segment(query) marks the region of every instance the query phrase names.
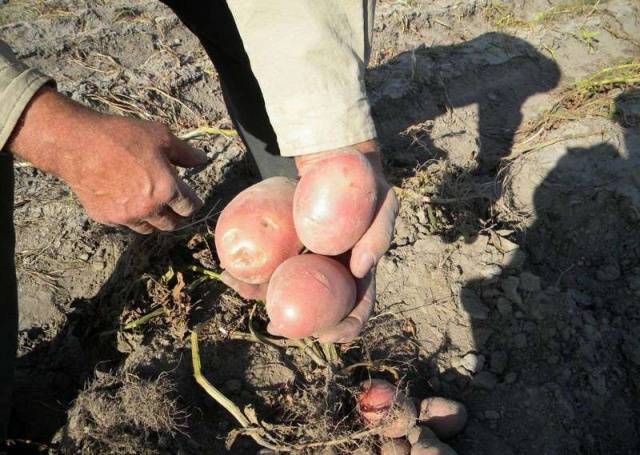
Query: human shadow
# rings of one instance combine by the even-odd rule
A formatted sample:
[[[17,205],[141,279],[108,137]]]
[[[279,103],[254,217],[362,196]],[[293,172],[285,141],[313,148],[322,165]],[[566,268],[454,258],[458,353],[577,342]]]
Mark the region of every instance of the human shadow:
[[[437,150],[426,129],[422,136],[428,147],[418,146],[402,133],[409,127],[436,118],[454,107],[478,104],[480,113],[478,149],[475,158],[479,164],[478,172],[491,172],[500,158],[508,153],[513,142],[514,133],[522,119],[521,110],[523,103],[533,94],[549,90],[557,84],[559,73],[557,66],[525,41],[502,33],[488,33],[470,41],[456,45],[417,49],[399,55],[390,61],[370,70],[367,79],[372,100],[375,121],[385,149],[385,156],[391,166],[409,172],[427,160],[444,154],[443,150]],[[102,368],[116,367],[124,357],[117,349],[116,335],[100,336],[106,331],[114,329],[129,298],[129,291],[135,287],[144,273],[166,262],[165,252],[183,246],[187,236],[155,235],[148,238],[135,237],[119,260],[113,273],[94,298],[75,302],[73,311],[55,338],[41,345],[18,360],[15,411],[11,432],[13,436],[48,441],[66,419],[66,412],[86,381],[90,379],[98,365]],[[203,213],[223,204],[244,187],[257,180],[256,174],[248,172],[244,163],[228,170],[225,178],[208,193]]]
[[[386,148],[386,156],[392,166],[405,167],[409,172],[429,159],[445,157],[448,153],[435,145],[427,124],[423,128],[419,140],[404,134],[408,127],[419,125],[449,113],[452,109],[475,104],[478,108],[478,125],[469,124],[462,119],[457,124],[457,130],[447,132],[452,135],[477,132],[476,149],[469,159],[477,162],[479,172],[492,172],[501,158],[510,153],[516,131],[522,120],[522,108],[526,100],[535,94],[549,91],[557,85],[560,77],[560,70],[555,62],[545,57],[526,41],[504,33],[493,32],[484,34],[459,45],[422,47],[400,54],[384,64],[370,70],[367,81],[376,127]]]
[[[553,162],[541,184],[536,187],[533,198],[535,222],[516,236],[527,256],[524,267],[507,265],[499,277],[467,282],[463,289],[482,297],[490,312],[487,320],[473,320],[473,332],[489,329],[493,333],[487,342],[477,340],[477,352],[485,355],[485,370],[497,379],[497,385],[491,390],[478,389],[469,399],[470,406],[497,411],[490,419],[474,419],[457,446],[465,453],[482,454],[575,453],[637,453],[640,447],[638,377],[640,362],[640,346],[637,342],[640,287],[640,187],[638,177],[640,162],[640,135],[639,130],[640,90],[621,94],[615,101],[615,115],[624,136],[619,149],[614,142],[602,142],[589,147],[550,147],[536,152],[519,172],[527,173]],[[462,307],[473,303],[465,300],[465,293],[461,293]],[[501,356],[500,367],[493,363],[496,356]],[[516,293],[507,290],[516,283]]]

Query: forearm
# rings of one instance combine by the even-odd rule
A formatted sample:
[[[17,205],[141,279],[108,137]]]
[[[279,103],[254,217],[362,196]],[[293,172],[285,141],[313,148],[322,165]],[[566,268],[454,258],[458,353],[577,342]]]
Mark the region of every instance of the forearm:
[[[278,0],[257,3],[246,0],[230,0],[228,4],[234,16],[254,73],[262,91],[270,121],[277,136],[280,153],[284,156],[298,156],[334,150],[374,139],[376,135],[364,84],[364,73],[368,59],[371,27],[373,19],[373,1],[339,0],[324,1],[304,0],[293,2]]]
[[[0,150],[4,149],[24,110],[34,95],[44,85],[52,83],[52,79],[33,68],[28,67],[17,59],[7,44],[0,40]]]
[[[11,135],[7,144],[8,151],[29,162],[42,171],[64,178],[70,185],[79,179],[79,173],[82,167],[78,165],[82,161],[88,164],[91,160],[92,153],[90,141],[96,142],[96,135],[105,134],[101,131],[96,131],[92,126],[97,118],[103,116],[60,94],[53,87],[44,86],[35,94],[23,112]]]

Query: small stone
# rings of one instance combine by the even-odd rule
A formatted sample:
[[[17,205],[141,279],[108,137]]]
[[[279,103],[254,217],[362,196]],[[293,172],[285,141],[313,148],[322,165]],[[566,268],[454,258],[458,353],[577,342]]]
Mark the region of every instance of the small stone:
[[[488,390],[492,390],[497,385],[497,380],[496,376],[492,373],[487,371],[484,371],[479,373],[473,378],[472,385],[481,388]]]
[[[491,353],[490,368],[491,371],[497,374],[501,374],[505,371],[507,364],[507,359],[508,361],[507,354],[503,351],[495,351]]]
[[[488,318],[489,312],[489,308],[485,305],[474,291],[468,288],[462,288],[460,292],[460,302],[464,310],[468,313],[471,318],[483,320]]]
[[[515,347],[519,349],[524,349],[527,345],[527,338],[526,334],[522,333],[519,333],[514,336],[513,341]]]
[[[88,253],[82,253],[78,255],[78,259],[84,261],[88,261],[88,260],[90,257]]]
[[[596,271],[596,278],[601,281],[608,282],[617,280],[621,275],[619,267],[615,264],[607,264]]]
[[[509,384],[512,384],[516,382],[517,378],[517,373],[513,372],[509,372],[505,377],[505,382]]]
[[[524,317],[524,313],[521,311],[516,311],[514,314],[515,318],[518,319],[523,319]]]
[[[91,264],[91,268],[96,272],[104,270],[106,267],[106,263],[102,261],[98,261],[96,262],[92,262]]]
[[[510,317],[512,315],[513,311],[512,303],[507,299],[503,297],[499,297],[496,304],[498,311],[501,315],[502,316],[506,318]]]
[[[484,414],[485,417],[490,420],[496,420],[500,418],[500,413],[494,410],[486,410]]]
[[[507,298],[518,305],[522,305],[522,299],[518,292],[518,289],[520,280],[517,277],[511,276],[502,280],[502,288],[504,293]]]
[[[479,271],[480,277],[484,280],[491,280],[499,277],[502,273],[503,269],[499,265],[495,264],[485,264]]]
[[[477,373],[481,371],[483,367],[485,358],[481,355],[477,355],[473,353],[468,353],[462,358],[460,363],[462,367],[463,367],[468,371],[472,373]]]
[[[520,274],[520,287],[523,291],[532,292],[537,292],[541,290],[541,285],[540,278],[532,273],[525,271]]]

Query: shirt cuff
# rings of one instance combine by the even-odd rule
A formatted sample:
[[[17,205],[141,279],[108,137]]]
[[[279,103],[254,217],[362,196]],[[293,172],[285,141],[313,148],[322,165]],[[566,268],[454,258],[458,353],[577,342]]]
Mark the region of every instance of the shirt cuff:
[[[34,68],[30,68],[19,62],[13,62],[5,63],[0,60],[0,150],[2,150],[8,141],[22,114],[31,99],[42,86],[54,80]]]

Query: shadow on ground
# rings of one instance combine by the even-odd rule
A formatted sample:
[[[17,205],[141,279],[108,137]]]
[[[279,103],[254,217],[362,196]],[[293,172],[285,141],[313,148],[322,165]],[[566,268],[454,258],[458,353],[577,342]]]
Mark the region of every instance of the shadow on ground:
[[[640,150],[636,123],[628,123],[620,113],[625,132],[627,156],[606,142],[586,149],[571,149],[560,159],[535,192],[534,200],[537,222],[517,235],[527,254],[526,268],[542,279],[540,290],[534,285],[523,289],[523,277],[511,270],[496,278],[465,283],[464,288],[481,297],[495,315],[498,294],[488,289],[504,291],[505,281],[517,278],[521,300],[511,301],[512,313],[472,322],[473,333],[491,329],[492,337],[477,337],[478,350],[484,352],[489,370],[494,358],[507,356],[507,365],[518,365],[516,385],[506,382],[505,369],[492,371],[497,380],[496,388],[464,394],[472,411],[478,406],[497,408],[503,423],[491,424],[474,418],[466,433],[454,443],[465,453],[635,453],[640,443],[638,432],[638,364],[629,363],[630,356],[638,356],[629,338],[639,318],[636,294],[630,294],[626,285],[632,277],[640,276],[640,241],[637,210],[620,191],[611,191],[611,180],[595,188],[591,176],[601,174],[612,180],[623,176],[633,182]],[[490,33],[458,45],[415,49],[369,71],[368,82],[374,104],[374,113],[389,167],[410,174],[416,166],[448,153],[436,146],[427,127],[419,135],[420,143],[403,133],[410,127],[449,114],[453,108],[477,104],[479,114],[477,149],[471,158],[477,162],[476,174],[494,178],[499,160],[510,153],[524,103],[535,94],[549,91],[559,83],[560,69],[524,40],[500,33]],[[113,328],[127,301],[128,292],[141,276],[164,261],[163,254],[183,244],[184,238],[163,235],[135,239],[96,298],[75,303],[76,310],[54,340],[19,359],[13,435],[45,441],[64,423],[69,405],[94,370],[115,368],[122,360],[115,337],[98,337],[100,332]],[[223,182],[210,191],[204,212],[221,198],[223,202],[256,179],[239,166],[230,170]],[[636,95],[630,92],[618,98],[619,105]],[[453,380],[466,388],[467,377]],[[189,364],[182,363],[183,374],[189,375]],[[228,428],[220,426],[218,436],[223,437]],[[160,374],[159,368],[148,371],[150,376]],[[515,48],[520,57],[508,58]]]

